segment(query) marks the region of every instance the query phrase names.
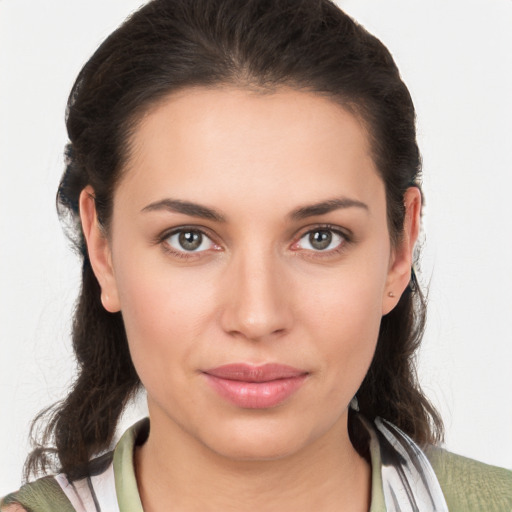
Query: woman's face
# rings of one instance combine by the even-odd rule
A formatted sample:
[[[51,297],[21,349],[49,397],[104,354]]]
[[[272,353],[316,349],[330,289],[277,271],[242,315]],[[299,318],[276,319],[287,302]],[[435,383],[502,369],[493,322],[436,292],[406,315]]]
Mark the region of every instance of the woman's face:
[[[367,134],[356,118],[331,100],[309,93],[283,89],[268,95],[232,88],[196,88],[172,95],[144,116],[133,136],[128,165],[115,193],[112,222],[108,241],[102,238],[93,219],[93,202],[82,194],[82,213],[91,259],[102,288],[102,300],[107,310],[122,312],[134,365],[147,392],[153,432],[172,432],[224,456],[241,459],[268,459],[295,453],[335,433],[346,435],[347,406],[362,382],[374,354],[381,317],[393,308],[408,280],[414,235],[398,248],[391,247],[387,223],[385,188],[371,157]],[[413,217],[419,208],[419,194],[409,191],[405,202]]]

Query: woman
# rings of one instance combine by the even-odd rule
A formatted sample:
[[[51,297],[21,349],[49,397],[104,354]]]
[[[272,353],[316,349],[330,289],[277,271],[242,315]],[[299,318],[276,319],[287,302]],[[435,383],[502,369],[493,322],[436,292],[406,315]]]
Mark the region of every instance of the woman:
[[[388,51],[328,1],[155,0],[144,7],[106,40],[80,73],[69,99],[67,165],[58,193],[60,214],[70,220],[83,258],[83,283],[74,323],[74,344],[80,375],[66,401],[48,414],[45,435],[26,463],[28,476],[42,470],[59,475],[34,482],[4,500],[3,510],[326,510],[508,510],[512,504],[511,473],[460,458],[435,447],[442,437],[442,423],[414,380],[413,356],[421,338],[424,303],[411,268],[421,213],[420,162],[415,137],[413,104]],[[112,453],[110,446],[122,408],[142,384],[148,395],[149,419],[128,430]]]

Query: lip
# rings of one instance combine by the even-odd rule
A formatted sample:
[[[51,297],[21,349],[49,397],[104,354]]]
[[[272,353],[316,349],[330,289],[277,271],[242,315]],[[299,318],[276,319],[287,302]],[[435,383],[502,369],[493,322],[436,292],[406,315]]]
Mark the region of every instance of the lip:
[[[203,372],[209,385],[222,397],[238,407],[253,409],[263,409],[277,406],[293,395],[302,386],[309,373],[290,366],[272,363],[258,366],[245,363],[234,363],[210,369]]]

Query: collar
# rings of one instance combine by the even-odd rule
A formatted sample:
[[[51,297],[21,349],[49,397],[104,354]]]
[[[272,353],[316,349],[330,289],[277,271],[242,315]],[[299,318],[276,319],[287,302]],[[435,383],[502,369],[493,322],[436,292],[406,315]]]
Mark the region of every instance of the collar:
[[[370,512],[382,512],[388,510],[399,512],[413,512],[423,510],[443,512],[448,510],[441,488],[433,469],[424,453],[414,441],[397,427],[378,417],[373,424],[362,416],[357,415],[369,435],[369,447],[372,471],[372,493]],[[133,460],[134,451],[137,444],[141,444],[147,437],[149,430],[149,419],[145,418],[128,429],[119,441],[114,451],[113,462],[115,486],[120,512],[143,512],[135,475]]]

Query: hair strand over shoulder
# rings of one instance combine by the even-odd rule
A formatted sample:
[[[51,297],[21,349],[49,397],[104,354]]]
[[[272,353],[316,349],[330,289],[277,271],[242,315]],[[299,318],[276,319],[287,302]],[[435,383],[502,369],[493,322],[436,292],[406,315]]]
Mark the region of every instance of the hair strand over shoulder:
[[[78,200],[81,191],[89,184],[94,190],[98,217],[107,234],[109,230],[114,190],[122,175],[130,150],[130,139],[141,116],[165,97],[186,87],[236,86],[267,93],[284,86],[325,95],[357,115],[364,123],[370,135],[374,160],[386,189],[388,224],[393,244],[400,240],[404,222],[403,196],[409,186],[420,187],[421,160],[416,141],[415,114],[412,100],[386,47],[329,0],[152,0],[136,12],[103,42],[81,71],[69,97],[67,112],[68,147],[66,168],[57,194],[58,208],[83,261],[83,279],[73,323],[73,345],[78,367],[76,380],[67,398],[37,418],[41,431],[34,427],[35,447],[26,462],[26,478],[41,471],[63,471],[74,479],[86,474],[90,457],[110,448],[120,414],[130,398],[141,385],[132,363],[121,314],[110,314],[102,308],[99,285],[91,269],[79,221]],[[396,308],[382,319],[375,357],[357,395],[361,411],[369,420],[381,415],[421,443],[435,443],[442,438],[442,421],[421,390],[415,375],[415,355],[424,328],[425,301],[413,274],[408,290],[403,294]],[[351,428],[350,437],[358,448],[358,432]]]

